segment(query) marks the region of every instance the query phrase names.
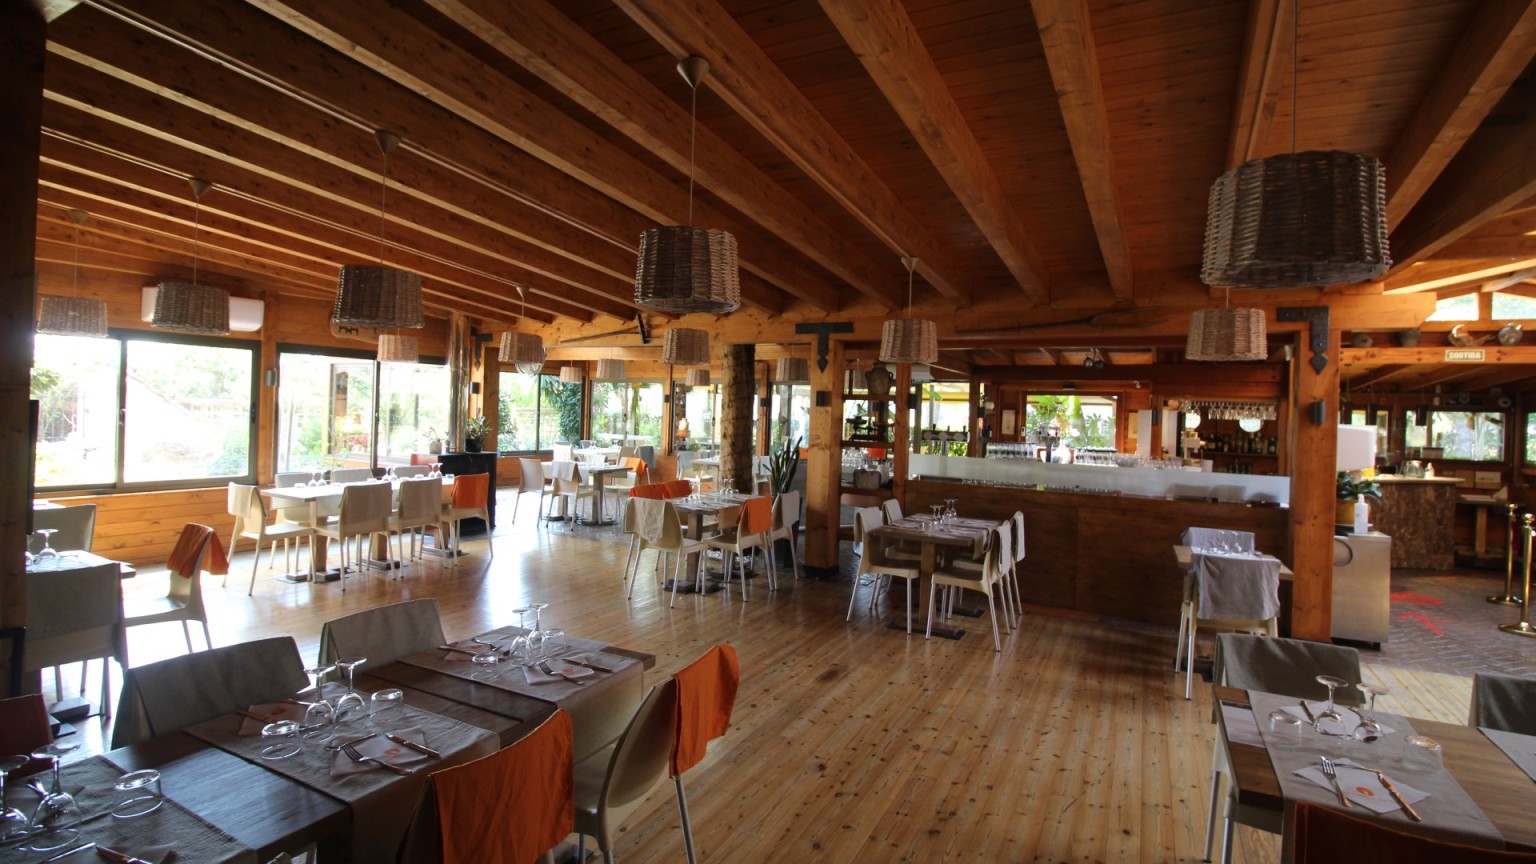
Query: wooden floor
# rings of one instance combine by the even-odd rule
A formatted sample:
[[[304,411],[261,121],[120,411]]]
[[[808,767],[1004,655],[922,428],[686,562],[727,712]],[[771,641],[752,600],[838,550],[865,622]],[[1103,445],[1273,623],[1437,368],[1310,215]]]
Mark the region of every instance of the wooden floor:
[[[548,602],[544,625],[654,653],[659,660],[650,680],[660,680],[716,642],[730,642],[740,654],[743,677],[731,730],[686,779],[700,861],[1195,862],[1201,858],[1212,734],[1209,688],[1198,684],[1194,701],[1183,700],[1183,678],[1172,673],[1172,630],[1030,611],[1023,628],[994,653],[985,620],[963,624],[971,632],[957,642],[909,637],[859,612],[845,624],[850,583],[782,580],[777,595],[756,579],[750,603],[733,596],[684,597],[670,610],[646,573],[633,601],[625,601],[619,575],[626,547],[619,536],[536,527],[529,513],[515,526],[508,506],[488,559],[485,541],[465,541],[471,553],[456,567],[436,561],[410,568],[403,580],[374,575],[318,587],[277,583],[262,566],[254,598],[245,596],[251,558],[239,555],[228,587],[206,585],[215,645],[289,633],[313,657],[322,621],[380,604],[418,597],[437,596],[451,639],[513,621],[512,608],[530,601]],[[630,864],[682,861],[682,841],[671,787],[663,784],[634,818],[619,845],[619,859]],[[1463,719],[1469,686],[1466,679],[1373,667],[1368,674],[1392,687],[1395,711],[1446,720]],[[134,628],[129,647],[134,665],[185,651],[177,624]],[[1275,861],[1273,838],[1244,830],[1239,861]],[[150,571],[133,580],[132,592],[163,591],[163,580]]]

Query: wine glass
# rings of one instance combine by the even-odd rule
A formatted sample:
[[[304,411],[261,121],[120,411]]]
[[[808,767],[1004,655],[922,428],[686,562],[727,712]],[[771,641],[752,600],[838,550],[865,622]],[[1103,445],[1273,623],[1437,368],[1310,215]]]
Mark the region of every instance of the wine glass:
[[[1354,729],[1353,736],[1356,740],[1366,743],[1370,743],[1379,739],[1384,733],[1381,725],[1376,718],[1374,704],[1377,697],[1383,695],[1389,695],[1389,691],[1382,686],[1365,683],[1355,685],[1366,697],[1366,703],[1364,711],[1360,712],[1361,721]]]
[[[355,668],[367,662],[366,658],[358,657],[351,657],[337,660],[335,666],[343,671],[346,677],[347,690],[336,702],[334,708],[335,720],[336,724],[347,724],[367,715],[367,704],[363,698],[356,690],[354,684]]]
[[[61,848],[74,842],[78,835],[82,817],[79,806],[74,797],[63,791],[60,776],[62,757],[80,747],[79,741],[54,741],[30,754],[35,759],[47,759],[52,761],[52,789],[42,800],[33,816],[28,829],[28,836],[33,838],[28,847],[34,851],[48,851]]]
[[[41,528],[34,532],[43,538],[43,547],[34,557],[35,566],[41,569],[53,569],[58,566],[59,553],[51,547],[51,536],[60,529],[54,528]]]
[[[941,522],[943,505],[941,504],[930,505],[930,509],[932,512],[932,523],[936,526]]]
[[[0,756],[0,844],[24,837],[27,833],[29,821],[26,816],[17,809],[9,806],[6,797],[5,779],[8,774],[25,766],[30,759],[24,755]]]
[[[543,658],[546,635],[541,626],[541,612],[549,607],[549,603],[530,603],[528,608],[534,615],[534,625],[532,631],[528,633],[528,654],[530,662],[539,660]]]
[[[313,701],[308,702],[303,722],[302,734],[305,740],[317,740],[323,743],[328,743],[333,739],[336,714],[334,707],[323,697],[324,678],[337,667],[327,664],[312,667],[305,670],[306,674],[310,676],[314,693]]]
[[[1340,736],[1344,734],[1344,722],[1341,713],[1337,710],[1334,699],[1335,689],[1346,686],[1347,682],[1340,678],[1328,675],[1318,675],[1314,679],[1328,689],[1328,703],[1326,708],[1317,714],[1313,724],[1314,731],[1319,734],[1333,736]]]
[[[957,516],[955,505],[957,499],[951,498],[945,498],[945,509],[944,514],[946,522],[953,522]]]
[[[533,610],[526,606],[513,608],[512,612],[518,616],[518,625],[520,633],[509,641],[507,653],[509,657],[521,657],[526,660],[531,659],[528,653],[528,633],[526,625],[526,614]]]

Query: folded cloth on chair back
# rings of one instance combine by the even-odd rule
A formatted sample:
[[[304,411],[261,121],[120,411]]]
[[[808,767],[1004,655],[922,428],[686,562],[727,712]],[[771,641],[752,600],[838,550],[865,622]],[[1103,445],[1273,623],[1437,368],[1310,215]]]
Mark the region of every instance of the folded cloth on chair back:
[[[676,479],[665,482],[666,491],[665,497],[672,498],[678,498],[687,497],[692,494],[692,484],[686,480]]]
[[[126,670],[118,708],[111,748],[127,746],[148,738],[169,733],[256,704],[279,701],[306,687],[308,679],[293,637],[276,637],[193,653]]]
[[[1249,619],[1266,620],[1279,615],[1278,595],[1280,563],[1277,559],[1204,554],[1192,553],[1191,569],[1199,583],[1199,619]]]
[[[1536,736],[1536,680],[1494,673],[1474,673],[1469,725],[1483,727]]]
[[[368,660],[360,669],[377,668],[407,656],[429,650],[444,643],[446,639],[440,620],[439,607],[436,598],[423,598],[370,609],[325,622],[322,627],[318,659],[321,664],[329,664],[346,657],[362,657]]]
[[[716,645],[698,659],[675,674],[678,712],[677,735],[671,759],[671,776],[680,776],[704,758],[709,742],[725,733],[729,726],[740,677],[739,661],[734,648],[728,645]]]
[[[632,488],[629,493],[631,498],[652,499],[659,500],[668,497],[666,493],[667,490],[665,484],[648,484],[646,485],[638,485]]]
[[[171,572],[189,579],[195,574],[201,560],[204,541],[208,543],[207,561],[203,568],[212,575],[226,575],[230,569],[226,553],[217,535],[211,527],[195,523],[188,523],[181,532],[176,545],[167,561],[167,567]]]
[[[1318,674],[1332,675],[1344,680],[1349,686],[1336,690],[1335,701],[1346,704],[1361,704],[1363,697],[1355,687],[1362,679],[1358,652],[1355,648],[1302,640],[1222,632],[1218,637],[1213,663],[1213,682],[1231,687],[1299,698],[1321,699],[1327,691],[1315,680]]]
[[[668,506],[666,500],[645,498],[635,498],[629,504],[633,508],[635,533],[644,541],[654,543],[660,541],[664,532],[666,510]]]

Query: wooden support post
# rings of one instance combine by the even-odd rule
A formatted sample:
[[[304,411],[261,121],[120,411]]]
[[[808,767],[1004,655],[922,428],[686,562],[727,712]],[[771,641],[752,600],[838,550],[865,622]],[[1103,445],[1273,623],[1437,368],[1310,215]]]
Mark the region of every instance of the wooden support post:
[[[839,564],[839,539],[843,413],[844,351],[843,342],[835,341],[829,345],[827,366],[824,370],[812,363],[811,378],[811,396],[806,493],[807,507],[804,564],[810,571],[835,574]]]
[[[1340,378],[1339,350],[1341,339],[1340,330],[1330,329],[1327,334],[1327,362],[1319,372],[1311,362],[1306,330],[1302,330],[1292,364],[1292,408],[1289,412],[1291,453],[1291,563],[1295,575],[1292,600],[1292,637],[1327,642],[1331,637],[1331,616],[1334,515],[1336,511],[1336,460]],[[1315,422],[1314,403],[1323,402],[1321,423]]]
[[[657,451],[657,455],[671,455],[675,452],[676,436],[676,426],[678,419],[685,416],[686,389],[676,378],[677,368],[667,363],[663,384],[663,403],[661,417],[661,436],[660,446]]]
[[[754,376],[755,364],[755,345],[749,344],[725,344],[722,349],[722,376],[720,478],[732,477],[736,491],[745,491],[752,486],[752,456],[754,451],[753,420],[756,405]]]
[[[893,485],[892,489],[894,497],[903,504],[905,510],[905,486],[912,448],[911,412],[909,408],[909,400],[914,393],[910,364],[896,364],[896,391],[898,398],[893,407],[894,412],[893,437],[891,448]]]
[[[772,366],[768,363],[758,363],[756,367],[758,388],[756,392],[760,394],[754,410],[758,419],[757,426],[757,438],[755,452],[759,455],[766,455],[778,444],[770,439],[773,419],[771,397],[772,391]]]
[[[280,320],[282,301],[280,291],[268,290],[263,293],[264,314],[267,324],[262,327],[258,366],[260,379],[258,387],[257,414],[256,483],[267,486],[275,481],[276,427],[280,382],[275,386],[271,383],[277,376],[279,365],[278,328],[270,323]]]
[[[32,468],[26,457],[31,451],[30,371],[33,355],[32,333],[36,302],[36,222],[46,31],[45,22],[33,3],[0,3],[0,68],[5,85],[0,91],[0,110],[7,119],[0,137],[0,199],[0,294],[8,301],[0,308],[0,443],[8,457],[0,462],[0,587],[0,627],[24,626],[26,606],[24,568],[25,539],[31,510]],[[9,657],[0,649],[0,692],[9,692]]]

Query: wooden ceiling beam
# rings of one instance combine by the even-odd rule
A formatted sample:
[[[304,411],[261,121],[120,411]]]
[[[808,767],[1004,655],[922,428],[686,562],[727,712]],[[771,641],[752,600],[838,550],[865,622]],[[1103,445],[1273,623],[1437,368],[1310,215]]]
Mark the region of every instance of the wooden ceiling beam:
[[[942,295],[960,303],[968,302],[970,291],[963,285],[967,268],[959,257],[920,222],[756,42],[718,2],[710,0],[615,0],[615,5],[677,58],[697,53],[711,63],[710,89],[898,256],[918,257],[918,273]]]
[[[1428,90],[1384,161],[1387,185],[1387,210],[1389,226],[1401,226],[1411,211],[1536,55],[1536,0],[1505,0],[1479,5],[1464,33],[1456,41],[1447,62],[1440,64]]]
[[[1122,210],[1103,91],[1087,0],[1030,0],[1060,108],[1114,298],[1117,304],[1129,304],[1133,299],[1134,272],[1124,232]]]
[[[366,16],[325,0],[252,0],[252,4],[303,34],[434,101],[505,141],[609,196],[662,225],[683,224],[689,209],[685,184],[674,183],[617,146],[597,137],[578,121],[507,78],[493,75],[491,68],[443,38],[395,6],[379,6]],[[839,307],[834,287],[823,273],[811,267],[786,244],[776,242],[745,221],[702,201],[694,203],[695,223],[729,230],[748,253],[740,259],[741,266],[786,292],[829,312]],[[770,308],[781,306],[775,299],[743,296],[743,301],[762,302]],[[766,251],[783,248],[787,254],[777,256]]]
[[[425,0],[429,5],[512,61],[520,65],[682,173],[688,173],[695,152],[698,183],[759,224],[766,227],[863,294],[893,309],[897,301],[892,285],[893,262],[877,262],[831,224],[770,179],[760,169],[705,126],[697,128],[698,147],[690,147],[690,114],[552,5],[542,0],[523,0],[512,5],[501,0]],[[715,74],[706,75],[702,86],[717,90]]]
[[[1536,111],[1526,111],[1521,122],[1508,125],[1488,124],[1470,139],[1392,234],[1393,273],[1399,273],[1408,266],[1436,254],[1448,245],[1501,215],[1505,211],[1536,194]]]
[[[1479,290],[1485,293],[1492,293],[1501,291],[1528,281],[1536,277],[1536,267],[1532,267],[1510,273],[1482,283]]]
[[[1536,257],[1494,263],[1473,261],[1445,260],[1430,261],[1409,269],[1399,275],[1389,277],[1383,284],[1383,294],[1390,295],[1436,291],[1453,286],[1484,281],[1536,266]]]
[[[1388,364],[1365,370],[1357,375],[1350,375],[1349,367],[1341,368],[1341,376],[1351,389],[1364,389],[1390,380],[1394,377],[1402,375],[1413,369],[1412,365],[1398,364]]]
[[[1475,374],[1457,379],[1457,390],[1464,392],[1484,391],[1496,387],[1503,387],[1525,381],[1536,379],[1536,365],[1528,366],[1507,365],[1499,368],[1482,370]]]
[[[1026,222],[1002,193],[1002,186],[943,77],[900,2],[871,4],[863,0],[819,0],[822,8],[926,154],[1029,300],[1042,306],[1050,301],[1047,273],[1025,230]]]
[[[1264,143],[1268,138],[1282,87],[1288,80],[1292,59],[1296,0],[1250,0],[1231,131],[1227,151],[1226,166],[1229,170],[1249,161],[1265,156]]]

